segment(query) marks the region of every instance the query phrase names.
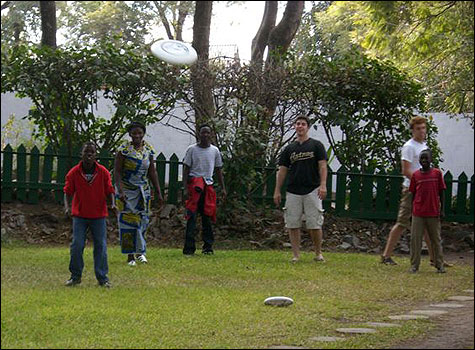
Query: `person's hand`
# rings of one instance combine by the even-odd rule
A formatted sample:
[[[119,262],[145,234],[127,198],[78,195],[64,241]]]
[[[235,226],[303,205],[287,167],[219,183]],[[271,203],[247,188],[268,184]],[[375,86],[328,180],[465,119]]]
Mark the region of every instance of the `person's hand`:
[[[64,209],[64,213],[66,217],[70,217],[71,215],[70,209],[69,206],[65,206]]]
[[[445,212],[446,211],[442,210],[440,212],[440,217],[441,219],[445,218]]]
[[[183,200],[184,202],[188,199],[188,195],[189,196],[187,187],[185,187],[183,193]]]
[[[320,186],[318,189],[318,197],[322,200],[324,200],[326,198],[327,194],[327,190],[325,186]]]
[[[116,204],[112,204],[110,208],[116,217],[118,214],[118,210],[116,206],[114,205]]]
[[[123,202],[125,203],[127,198],[123,190],[121,188],[119,191],[119,199]]]
[[[222,189],[221,194],[220,192],[221,198],[223,202],[226,201],[227,196],[227,192],[226,189]]]
[[[275,205],[278,207],[280,206],[281,200],[281,194],[280,192],[276,192],[275,194],[274,192],[274,197],[273,197]]]
[[[158,208],[161,208],[163,206],[164,202],[165,202],[163,197],[161,193],[159,192],[157,192],[157,204]]]

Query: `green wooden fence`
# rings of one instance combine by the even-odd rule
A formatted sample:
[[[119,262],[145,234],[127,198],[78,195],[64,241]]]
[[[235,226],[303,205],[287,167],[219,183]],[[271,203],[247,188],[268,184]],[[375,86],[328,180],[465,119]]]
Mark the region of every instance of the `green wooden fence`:
[[[22,144],[15,152],[8,144],[2,152],[2,162],[1,199],[3,203],[18,200],[26,203],[37,204],[43,198],[62,203],[64,181],[67,171],[80,161],[79,150],[72,150],[73,156],[69,156],[67,148],[61,148],[58,154],[54,154],[51,147],[47,147],[42,154],[35,146],[29,153]],[[403,177],[395,172],[390,174],[372,172],[362,174],[355,170],[348,170],[342,167],[335,172],[329,166],[328,171],[327,189],[330,194],[323,204],[324,208],[340,216],[365,219],[396,220]],[[464,172],[455,180],[449,170],[444,176],[447,187],[445,205],[446,221],[474,222],[474,175],[469,179]],[[178,204],[183,185],[179,178],[181,163],[174,153],[168,161],[162,153],[156,159],[156,164],[160,186],[167,196],[167,203]],[[276,178],[276,168],[258,168],[260,182],[253,189],[240,189],[248,193],[255,203],[272,205]],[[113,156],[103,149],[99,154],[98,161],[109,169],[113,169]],[[285,198],[285,184],[281,193]],[[332,193],[333,186],[337,190]]]

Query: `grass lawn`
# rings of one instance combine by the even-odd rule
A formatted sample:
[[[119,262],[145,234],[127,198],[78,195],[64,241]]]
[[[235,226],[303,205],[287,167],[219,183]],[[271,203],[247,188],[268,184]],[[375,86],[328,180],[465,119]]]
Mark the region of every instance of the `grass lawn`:
[[[303,253],[301,262],[294,264],[290,263],[291,253],[283,251],[219,251],[213,256],[184,257],[179,249],[165,249],[151,248],[148,253],[149,264],[129,268],[118,246],[109,247],[109,276],[114,288],[108,289],[98,287],[94,276],[91,247],[87,247],[84,254],[85,266],[81,285],[71,288],[62,285],[68,279],[69,247],[41,247],[8,245],[1,248],[1,348],[267,348],[274,345],[291,345],[314,348],[386,348],[396,341],[424,334],[434,325],[432,320],[399,321],[401,328],[379,328],[376,334],[347,336],[345,340],[332,343],[315,342],[309,339],[318,336],[343,336],[334,330],[341,327],[362,327],[366,321],[391,322],[386,316],[407,312],[417,305],[441,301],[466,289],[473,289],[474,272],[472,267],[459,265],[448,269],[448,274],[437,274],[424,256],[419,274],[408,274],[409,258],[399,258],[400,266],[387,266],[380,264],[378,255],[325,253],[326,263],[314,263],[310,253]],[[264,298],[277,295],[289,296],[295,300],[295,304],[284,308],[264,306]]]

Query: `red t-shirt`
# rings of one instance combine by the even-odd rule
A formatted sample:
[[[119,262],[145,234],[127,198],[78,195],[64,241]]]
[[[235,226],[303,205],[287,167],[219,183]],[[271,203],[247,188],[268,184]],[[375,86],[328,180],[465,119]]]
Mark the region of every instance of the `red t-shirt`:
[[[107,197],[114,192],[109,171],[103,166],[96,162],[94,172],[90,181],[88,181],[86,175],[83,171],[82,161],[70,170],[66,176],[65,185],[63,191],[69,196],[73,196],[72,207],[72,216],[91,219],[102,218],[108,216],[107,203]]]
[[[420,217],[436,217],[440,216],[440,192],[446,189],[446,186],[443,178],[442,173],[439,169],[432,168],[427,172],[422,172],[420,169],[413,173],[410,184],[409,191],[413,193],[414,197],[412,215]]]

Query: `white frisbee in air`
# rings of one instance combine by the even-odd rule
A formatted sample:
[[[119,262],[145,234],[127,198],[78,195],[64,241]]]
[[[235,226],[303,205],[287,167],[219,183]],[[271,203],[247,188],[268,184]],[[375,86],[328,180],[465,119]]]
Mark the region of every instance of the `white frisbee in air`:
[[[168,63],[175,65],[190,65],[196,62],[198,57],[196,51],[190,44],[175,40],[159,40],[151,45],[151,51],[153,55],[162,60]]]
[[[278,306],[288,306],[292,304],[293,304],[294,301],[291,298],[283,296],[276,296],[274,297],[270,297],[266,299],[265,299],[264,303],[265,305]]]

